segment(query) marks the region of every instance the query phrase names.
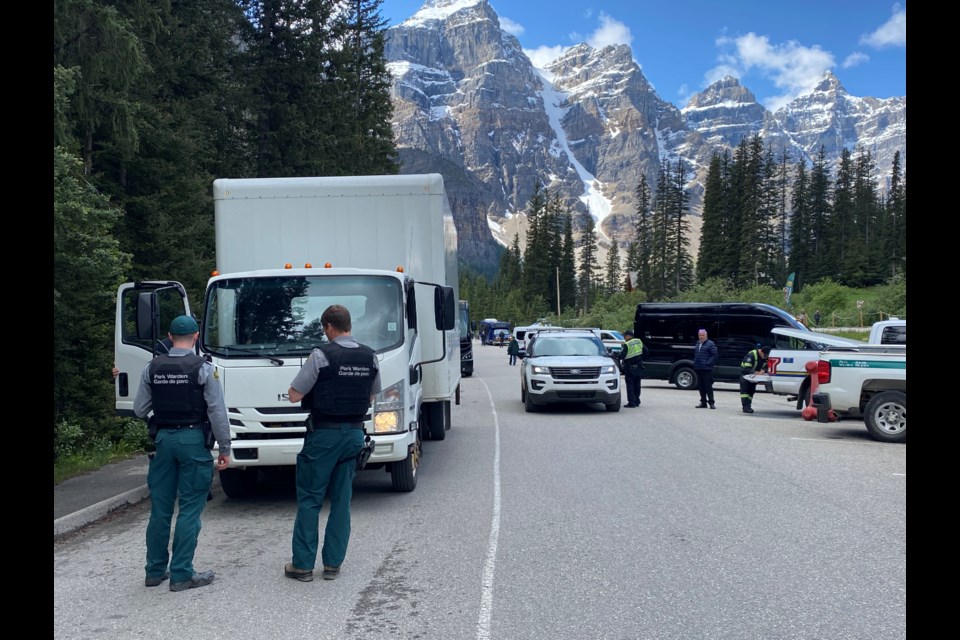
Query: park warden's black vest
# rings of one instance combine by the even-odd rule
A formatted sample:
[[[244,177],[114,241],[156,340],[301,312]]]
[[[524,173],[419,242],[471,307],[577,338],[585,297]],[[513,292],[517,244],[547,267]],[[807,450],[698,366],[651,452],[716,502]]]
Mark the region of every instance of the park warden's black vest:
[[[151,389],[152,407],[158,428],[181,426],[201,423],[207,420],[207,408],[203,393],[203,388],[199,382],[199,372],[205,361],[203,357],[195,354],[180,356],[161,355],[153,359],[149,368],[149,382]]]
[[[315,423],[332,422],[363,422],[369,408],[371,392],[376,374],[374,350],[364,345],[354,348],[344,347],[334,342],[319,347],[329,361],[329,365],[320,369],[318,379],[313,388],[313,408],[312,415]]]

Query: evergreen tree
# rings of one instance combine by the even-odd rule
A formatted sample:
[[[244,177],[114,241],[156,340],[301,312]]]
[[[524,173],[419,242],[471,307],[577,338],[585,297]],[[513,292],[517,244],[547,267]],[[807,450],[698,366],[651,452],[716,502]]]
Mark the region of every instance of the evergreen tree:
[[[806,161],[802,156],[798,163],[795,176],[792,184],[791,201],[788,273],[815,274],[816,270],[812,268],[812,243],[809,180],[806,167]]]
[[[623,281],[620,265],[619,246],[617,240],[613,238],[607,257],[605,268],[604,287],[608,295],[612,295],[620,292],[624,290],[622,285]]]
[[[596,263],[597,257],[597,239],[595,229],[595,221],[588,209],[585,213],[581,214],[580,263],[578,272],[579,278],[581,309],[584,314],[588,313],[592,304],[596,289],[595,277],[598,271]]]
[[[673,248],[672,255],[673,265],[674,295],[679,296],[681,292],[694,284],[694,272],[692,260],[688,251],[689,243],[689,222],[687,218],[688,212],[689,195],[685,187],[687,177],[685,164],[681,158],[677,163],[672,182],[672,206]]]
[[[898,276],[905,268],[906,262],[906,236],[905,211],[906,191],[901,173],[900,151],[894,153],[891,171],[888,194],[885,209],[887,223],[883,237],[885,254],[888,260],[888,273],[892,276]]]
[[[825,147],[821,146],[820,150],[811,167],[807,209],[809,213],[809,257],[806,281],[813,283],[829,276],[836,278],[839,267],[837,260],[831,253],[830,232],[832,212],[830,201],[831,181],[828,173]]]
[[[855,227],[854,194],[854,169],[850,151],[845,148],[841,150],[841,155],[833,190],[833,205],[830,229],[830,260],[835,266],[835,277],[840,284],[849,285],[851,276],[859,267],[858,262],[864,259],[863,253]]]
[[[568,210],[562,215],[563,221],[563,237],[561,247],[561,256],[559,266],[559,284],[561,312],[577,308],[577,288],[575,246],[573,235],[573,225],[572,216]]]
[[[393,106],[390,95],[391,77],[387,70],[384,49],[384,33],[387,22],[378,12],[383,0],[347,0],[348,11],[345,16],[343,46],[331,54],[339,70],[339,78],[333,83],[337,101],[350,107],[343,110],[344,120],[334,124],[344,133],[338,137],[338,155],[342,160],[341,173],[349,175],[396,174],[399,168],[391,124]]]
[[[727,215],[729,168],[729,154],[726,150],[722,153],[714,153],[711,158],[705,182],[702,212],[701,239],[697,254],[697,281],[701,284],[712,278],[725,277],[729,271],[725,268],[724,249],[726,240],[724,232],[724,220]]]
[[[659,168],[652,209],[651,222],[652,234],[650,266],[651,276],[648,292],[652,300],[663,299],[667,294],[669,283],[669,274],[672,226],[670,222],[670,194],[669,163],[665,161]]]
[[[53,170],[54,271],[53,276],[53,393],[55,452],[58,425],[69,423],[79,425],[91,434],[104,429],[113,413],[113,396],[109,373],[113,361],[114,295],[129,260],[110,233],[121,212],[93,188],[85,178],[83,161],[73,149],[80,149],[80,144],[66,125],[66,113],[72,113],[69,101],[79,74],[76,67],[72,70],[54,68],[54,108],[55,138]]]
[[[642,174],[639,179],[636,191],[635,242],[631,246],[628,256],[627,265],[628,271],[637,271],[637,282],[633,284],[638,288],[645,290],[648,288],[651,275],[650,265],[653,241],[651,202],[652,197],[646,176]]]
[[[869,151],[858,147],[854,165],[854,211],[855,225],[862,245],[863,257],[858,266],[859,276],[851,279],[854,286],[869,286],[882,283],[886,277],[887,264],[885,248],[881,233],[881,204],[876,182],[875,163]]]

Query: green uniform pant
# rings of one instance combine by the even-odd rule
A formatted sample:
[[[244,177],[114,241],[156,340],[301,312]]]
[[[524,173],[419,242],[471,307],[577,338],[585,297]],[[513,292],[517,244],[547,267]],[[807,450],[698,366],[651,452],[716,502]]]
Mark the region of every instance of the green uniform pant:
[[[204,444],[204,435],[201,429],[161,430],[155,439],[156,451],[150,462],[147,478],[151,501],[151,513],[146,532],[146,562],[145,569],[147,577],[161,577],[169,567],[171,583],[190,581],[194,573],[193,560],[201,527],[200,519],[212,481],[213,461],[211,454]],[[169,551],[172,516],[178,501],[178,512],[173,537],[172,556]]]
[[[323,565],[339,567],[344,560],[350,535],[350,502],[352,495],[352,485],[356,472],[356,458],[363,446],[364,431],[345,424],[338,429],[322,428],[306,434],[303,447],[296,460],[297,511],[292,538],[292,563],[296,568],[311,570],[315,567],[318,545],[320,512],[325,496],[330,498],[330,512],[326,523],[322,553]]]

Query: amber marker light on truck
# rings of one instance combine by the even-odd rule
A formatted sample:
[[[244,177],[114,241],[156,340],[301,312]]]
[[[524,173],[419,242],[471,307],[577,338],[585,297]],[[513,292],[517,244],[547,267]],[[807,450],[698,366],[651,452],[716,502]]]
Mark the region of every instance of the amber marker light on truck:
[[[395,270],[399,273],[404,273],[404,269],[403,266],[398,266]]]

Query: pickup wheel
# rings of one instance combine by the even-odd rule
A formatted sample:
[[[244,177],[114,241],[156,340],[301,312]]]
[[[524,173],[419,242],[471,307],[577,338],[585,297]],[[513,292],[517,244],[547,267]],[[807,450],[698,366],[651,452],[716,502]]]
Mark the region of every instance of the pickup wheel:
[[[867,404],[864,413],[864,422],[871,437],[876,440],[884,442],[901,443],[906,441],[906,397],[905,392],[897,391],[886,391],[875,394]]]
[[[245,470],[229,468],[219,472],[219,480],[222,488],[227,497],[234,499],[246,498],[253,494],[256,488],[258,477],[258,469],[254,468],[249,468]]]
[[[695,371],[691,367],[683,366],[676,370],[674,377],[674,383],[677,388],[683,390],[692,390],[697,388],[698,377]]]

